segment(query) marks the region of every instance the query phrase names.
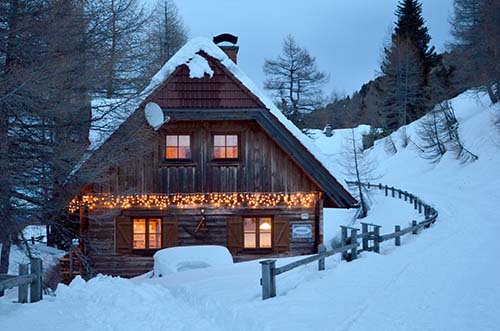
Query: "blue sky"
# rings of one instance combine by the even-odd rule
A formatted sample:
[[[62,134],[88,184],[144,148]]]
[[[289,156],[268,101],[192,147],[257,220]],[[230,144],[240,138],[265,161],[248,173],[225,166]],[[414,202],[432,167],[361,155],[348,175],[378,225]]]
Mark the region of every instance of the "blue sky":
[[[180,12],[189,30],[189,37],[205,36],[210,37],[223,32],[229,32],[239,36],[239,63],[243,70],[261,87],[264,78],[262,66],[266,58],[274,58],[279,55],[282,40],[287,34],[291,34],[316,57],[319,68],[330,74],[330,81],[324,92],[330,94],[334,89],[341,93],[351,93],[360,88],[362,84],[375,77],[380,62],[382,45],[392,30],[397,0],[289,0],[283,1],[269,0],[175,0]],[[451,40],[449,32],[449,19],[452,8],[452,0],[423,0],[423,13],[432,38],[431,42],[440,51],[444,50],[446,42]]]

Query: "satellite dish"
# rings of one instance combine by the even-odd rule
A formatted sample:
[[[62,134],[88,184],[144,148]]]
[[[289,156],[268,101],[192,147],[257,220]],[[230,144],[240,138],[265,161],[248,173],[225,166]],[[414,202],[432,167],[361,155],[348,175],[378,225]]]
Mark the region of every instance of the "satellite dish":
[[[156,130],[160,128],[163,124],[169,120],[169,118],[165,119],[165,115],[164,117],[163,111],[159,105],[153,102],[149,102],[145,107],[145,116],[148,123],[151,126]]]

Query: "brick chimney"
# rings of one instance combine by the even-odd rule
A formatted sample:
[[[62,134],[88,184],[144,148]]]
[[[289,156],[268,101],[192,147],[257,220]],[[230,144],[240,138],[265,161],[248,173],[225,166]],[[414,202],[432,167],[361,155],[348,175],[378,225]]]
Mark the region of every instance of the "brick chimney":
[[[239,46],[236,46],[237,40],[238,42],[238,37],[234,35],[226,33],[213,37],[213,42],[219,46],[234,63],[237,63],[237,55],[239,50]],[[231,45],[227,45],[227,43],[233,44]],[[221,45],[219,44],[224,43],[226,44]]]

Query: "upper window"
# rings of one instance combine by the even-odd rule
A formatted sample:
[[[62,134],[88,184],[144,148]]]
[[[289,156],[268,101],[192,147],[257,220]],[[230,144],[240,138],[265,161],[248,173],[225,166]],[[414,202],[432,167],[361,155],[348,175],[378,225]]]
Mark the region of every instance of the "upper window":
[[[148,219],[142,218],[141,219],[137,218],[138,219],[133,219],[133,249],[157,249],[161,248],[161,220],[158,218],[152,218]]]
[[[238,135],[214,135],[214,159],[238,159]]]
[[[243,218],[244,242],[244,248],[248,249],[259,248],[272,248],[272,243],[271,239],[272,235],[272,223],[271,218],[267,217],[261,218]]]
[[[190,143],[191,137],[188,135],[166,135],[166,159],[172,160],[179,159],[191,159],[191,147]]]

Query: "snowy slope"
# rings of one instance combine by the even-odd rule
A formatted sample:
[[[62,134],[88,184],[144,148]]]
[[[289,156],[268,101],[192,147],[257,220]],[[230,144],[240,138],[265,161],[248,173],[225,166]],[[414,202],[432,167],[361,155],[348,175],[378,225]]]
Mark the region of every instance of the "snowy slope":
[[[106,277],[94,279],[86,283],[78,280],[68,288],[63,286],[57,296],[36,304],[19,306],[0,299],[0,324],[7,330],[66,330],[70,324],[72,330],[218,330],[428,330],[500,330],[500,268],[498,261],[500,224],[497,210],[500,205],[500,168],[499,137],[492,124],[493,110],[484,99],[474,100],[463,94],[452,101],[458,115],[463,142],[480,157],[475,163],[463,164],[447,154],[440,163],[433,165],[419,157],[416,149],[410,146],[394,155],[386,153],[382,142],[378,142],[370,152],[378,160],[383,182],[409,191],[432,203],[440,213],[439,222],[417,236],[410,235],[403,238],[401,247],[396,248],[390,243],[384,243],[382,254],[364,253],[353,263],[340,262],[337,256],[327,259],[327,271],[318,272],[315,263],[277,276],[278,297],[263,302],[260,297],[260,265],[255,261],[220,267],[186,271],[152,279],[142,277],[131,281]],[[385,225],[381,232],[392,231],[392,223],[415,217],[410,205],[396,205],[397,201],[376,194],[371,222]],[[348,221],[350,216],[347,212],[327,213],[325,221],[334,224]],[[334,142],[324,141],[321,137],[316,140],[327,154]],[[406,128],[410,135],[414,133],[415,123]],[[279,266],[295,258],[279,259]]]

